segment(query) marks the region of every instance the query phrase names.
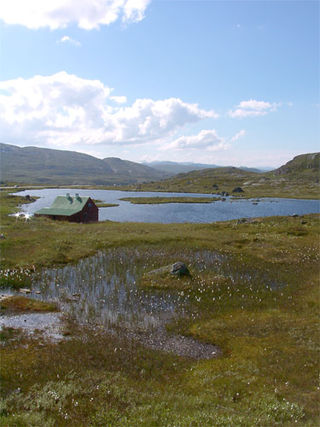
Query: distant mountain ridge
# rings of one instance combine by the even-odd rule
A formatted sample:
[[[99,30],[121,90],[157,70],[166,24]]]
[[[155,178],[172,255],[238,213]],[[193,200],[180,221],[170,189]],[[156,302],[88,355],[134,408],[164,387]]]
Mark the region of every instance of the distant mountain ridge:
[[[149,191],[188,192],[205,193],[219,193],[223,195],[228,194],[238,193],[240,187],[242,195],[253,197],[296,197],[319,198],[319,163],[320,153],[309,153],[307,154],[299,155],[276,170],[262,173],[234,167],[223,167],[202,169],[179,174],[169,178],[156,182],[150,182],[139,187],[140,190]]]
[[[86,154],[71,151],[57,150],[34,147],[20,147],[12,145],[0,143],[1,163],[1,176],[0,178],[2,182],[12,182],[30,184],[68,185],[88,184],[97,185],[128,184],[163,179],[166,174],[145,165],[116,158],[107,158],[102,160]]]
[[[157,170],[165,172],[171,175],[182,173],[186,173],[197,170],[221,168],[221,166],[213,164],[207,164],[187,162],[158,161],[151,162],[144,162],[143,164],[147,165]],[[263,173],[267,170],[271,170],[273,168],[265,168],[261,169],[242,166],[238,168],[244,170],[251,172]]]

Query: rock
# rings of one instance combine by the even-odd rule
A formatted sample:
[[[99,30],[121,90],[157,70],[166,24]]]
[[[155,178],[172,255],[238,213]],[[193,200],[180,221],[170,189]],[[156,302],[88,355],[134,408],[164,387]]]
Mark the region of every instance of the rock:
[[[241,218],[237,220],[237,224],[241,224],[246,223],[248,222],[247,218]]]
[[[217,189],[219,189],[219,186],[217,184],[213,184],[212,187],[212,188]]]
[[[190,276],[190,273],[187,267],[183,262],[179,261],[178,261],[171,266],[171,274],[173,274],[180,277],[185,275]]]
[[[236,187],[231,191],[234,193],[242,193],[245,191],[240,187]]]
[[[185,276],[190,276],[190,273],[187,267],[183,262],[179,261],[172,264],[170,264],[154,270],[148,272],[145,276],[150,277],[148,278],[167,277],[174,276],[178,277]]]

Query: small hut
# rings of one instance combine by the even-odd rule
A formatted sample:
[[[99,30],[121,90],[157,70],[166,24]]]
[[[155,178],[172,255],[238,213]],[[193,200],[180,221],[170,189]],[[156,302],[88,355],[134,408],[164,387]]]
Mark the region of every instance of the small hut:
[[[90,197],[81,197],[77,193],[73,198],[68,192],[65,196],[57,196],[50,208],[44,208],[40,210],[35,212],[34,216],[42,216],[50,218],[54,220],[58,220],[65,221],[83,223],[94,222],[98,221],[98,208],[94,202]]]

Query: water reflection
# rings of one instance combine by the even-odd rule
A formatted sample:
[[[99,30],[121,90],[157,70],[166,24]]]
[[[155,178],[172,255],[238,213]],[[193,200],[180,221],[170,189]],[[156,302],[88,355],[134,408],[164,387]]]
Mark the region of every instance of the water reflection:
[[[207,250],[196,251],[188,250],[171,252],[167,250],[155,249],[113,249],[82,260],[75,265],[68,265],[62,268],[44,270],[33,280],[33,297],[40,298],[44,300],[55,300],[60,303],[62,310],[70,314],[80,323],[88,323],[93,322],[101,324],[108,328],[119,326],[128,329],[136,328],[143,330],[156,329],[163,325],[170,319],[187,315],[195,314],[194,300],[196,300],[197,290],[192,289],[186,292],[172,291],[143,290],[136,285],[144,273],[159,267],[181,259],[188,264],[196,275],[207,272],[222,276],[227,279],[228,283],[239,284],[243,287],[267,287],[272,289],[284,286],[279,281],[260,271],[246,268],[239,268],[239,264],[234,266],[232,259],[228,256]]]
[[[82,260],[75,266],[71,265],[58,269],[49,269],[43,270],[39,277],[33,282],[33,290],[42,292],[38,297],[47,300],[57,300],[61,302],[62,308],[73,316],[81,323],[85,322],[98,321],[108,327],[119,325],[126,327],[152,328],[157,326],[167,318],[173,316],[178,313],[183,314],[186,309],[186,301],[182,299],[180,295],[176,293],[147,292],[138,288],[136,282],[146,270],[146,266],[142,263],[139,251],[130,251],[118,250],[99,253],[93,257]]]

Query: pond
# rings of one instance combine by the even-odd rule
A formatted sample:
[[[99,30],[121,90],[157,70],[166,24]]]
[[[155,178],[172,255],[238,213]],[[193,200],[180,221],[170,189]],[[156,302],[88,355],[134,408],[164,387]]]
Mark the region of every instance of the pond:
[[[224,277],[228,284],[226,288],[233,288],[234,292],[249,290],[249,298],[261,298],[261,293],[273,291],[286,285],[276,277],[256,269],[249,270],[234,263],[229,256],[207,250],[184,250],[151,248],[131,249],[118,248],[99,253],[94,256],[81,260],[76,265],[69,265],[59,268],[44,269],[33,276],[31,297],[47,301],[57,301],[63,312],[80,324],[123,335],[151,348],[174,352],[179,355],[197,358],[210,358],[219,354],[220,350],[214,345],[200,343],[191,338],[167,333],[166,324],[174,319],[187,318],[197,318],[200,298],[208,297],[212,302],[212,297],[228,300],[231,296],[219,285],[219,278]],[[146,290],[139,286],[140,280],[144,274],[164,265],[169,264],[182,259],[191,269],[197,285],[183,290]],[[0,320],[3,325],[12,326],[14,319],[18,327],[33,329],[36,321],[33,315],[22,315]],[[203,287],[201,279],[208,271],[213,277],[218,277],[218,282],[211,282]],[[46,319],[43,314],[41,323],[46,325]],[[53,315],[48,315],[48,323],[52,322]]]
[[[320,212],[320,200],[283,199],[279,198],[263,198],[258,201],[254,199],[241,199],[237,200],[227,197],[225,201],[220,200],[210,203],[178,203],[145,205],[133,204],[119,199],[127,197],[208,197],[208,194],[151,192],[128,192],[112,190],[80,189],[49,189],[25,190],[16,194],[23,196],[27,195],[41,197],[33,203],[24,205],[21,210],[32,215],[36,211],[45,207],[50,207],[56,197],[68,193],[72,195],[76,192],[83,196],[87,196],[108,203],[119,204],[119,206],[113,207],[99,208],[99,221],[108,220],[122,222],[129,222],[182,223],[186,222],[195,223],[208,223],[243,218],[248,218],[281,215],[286,216],[295,214],[300,215]]]

